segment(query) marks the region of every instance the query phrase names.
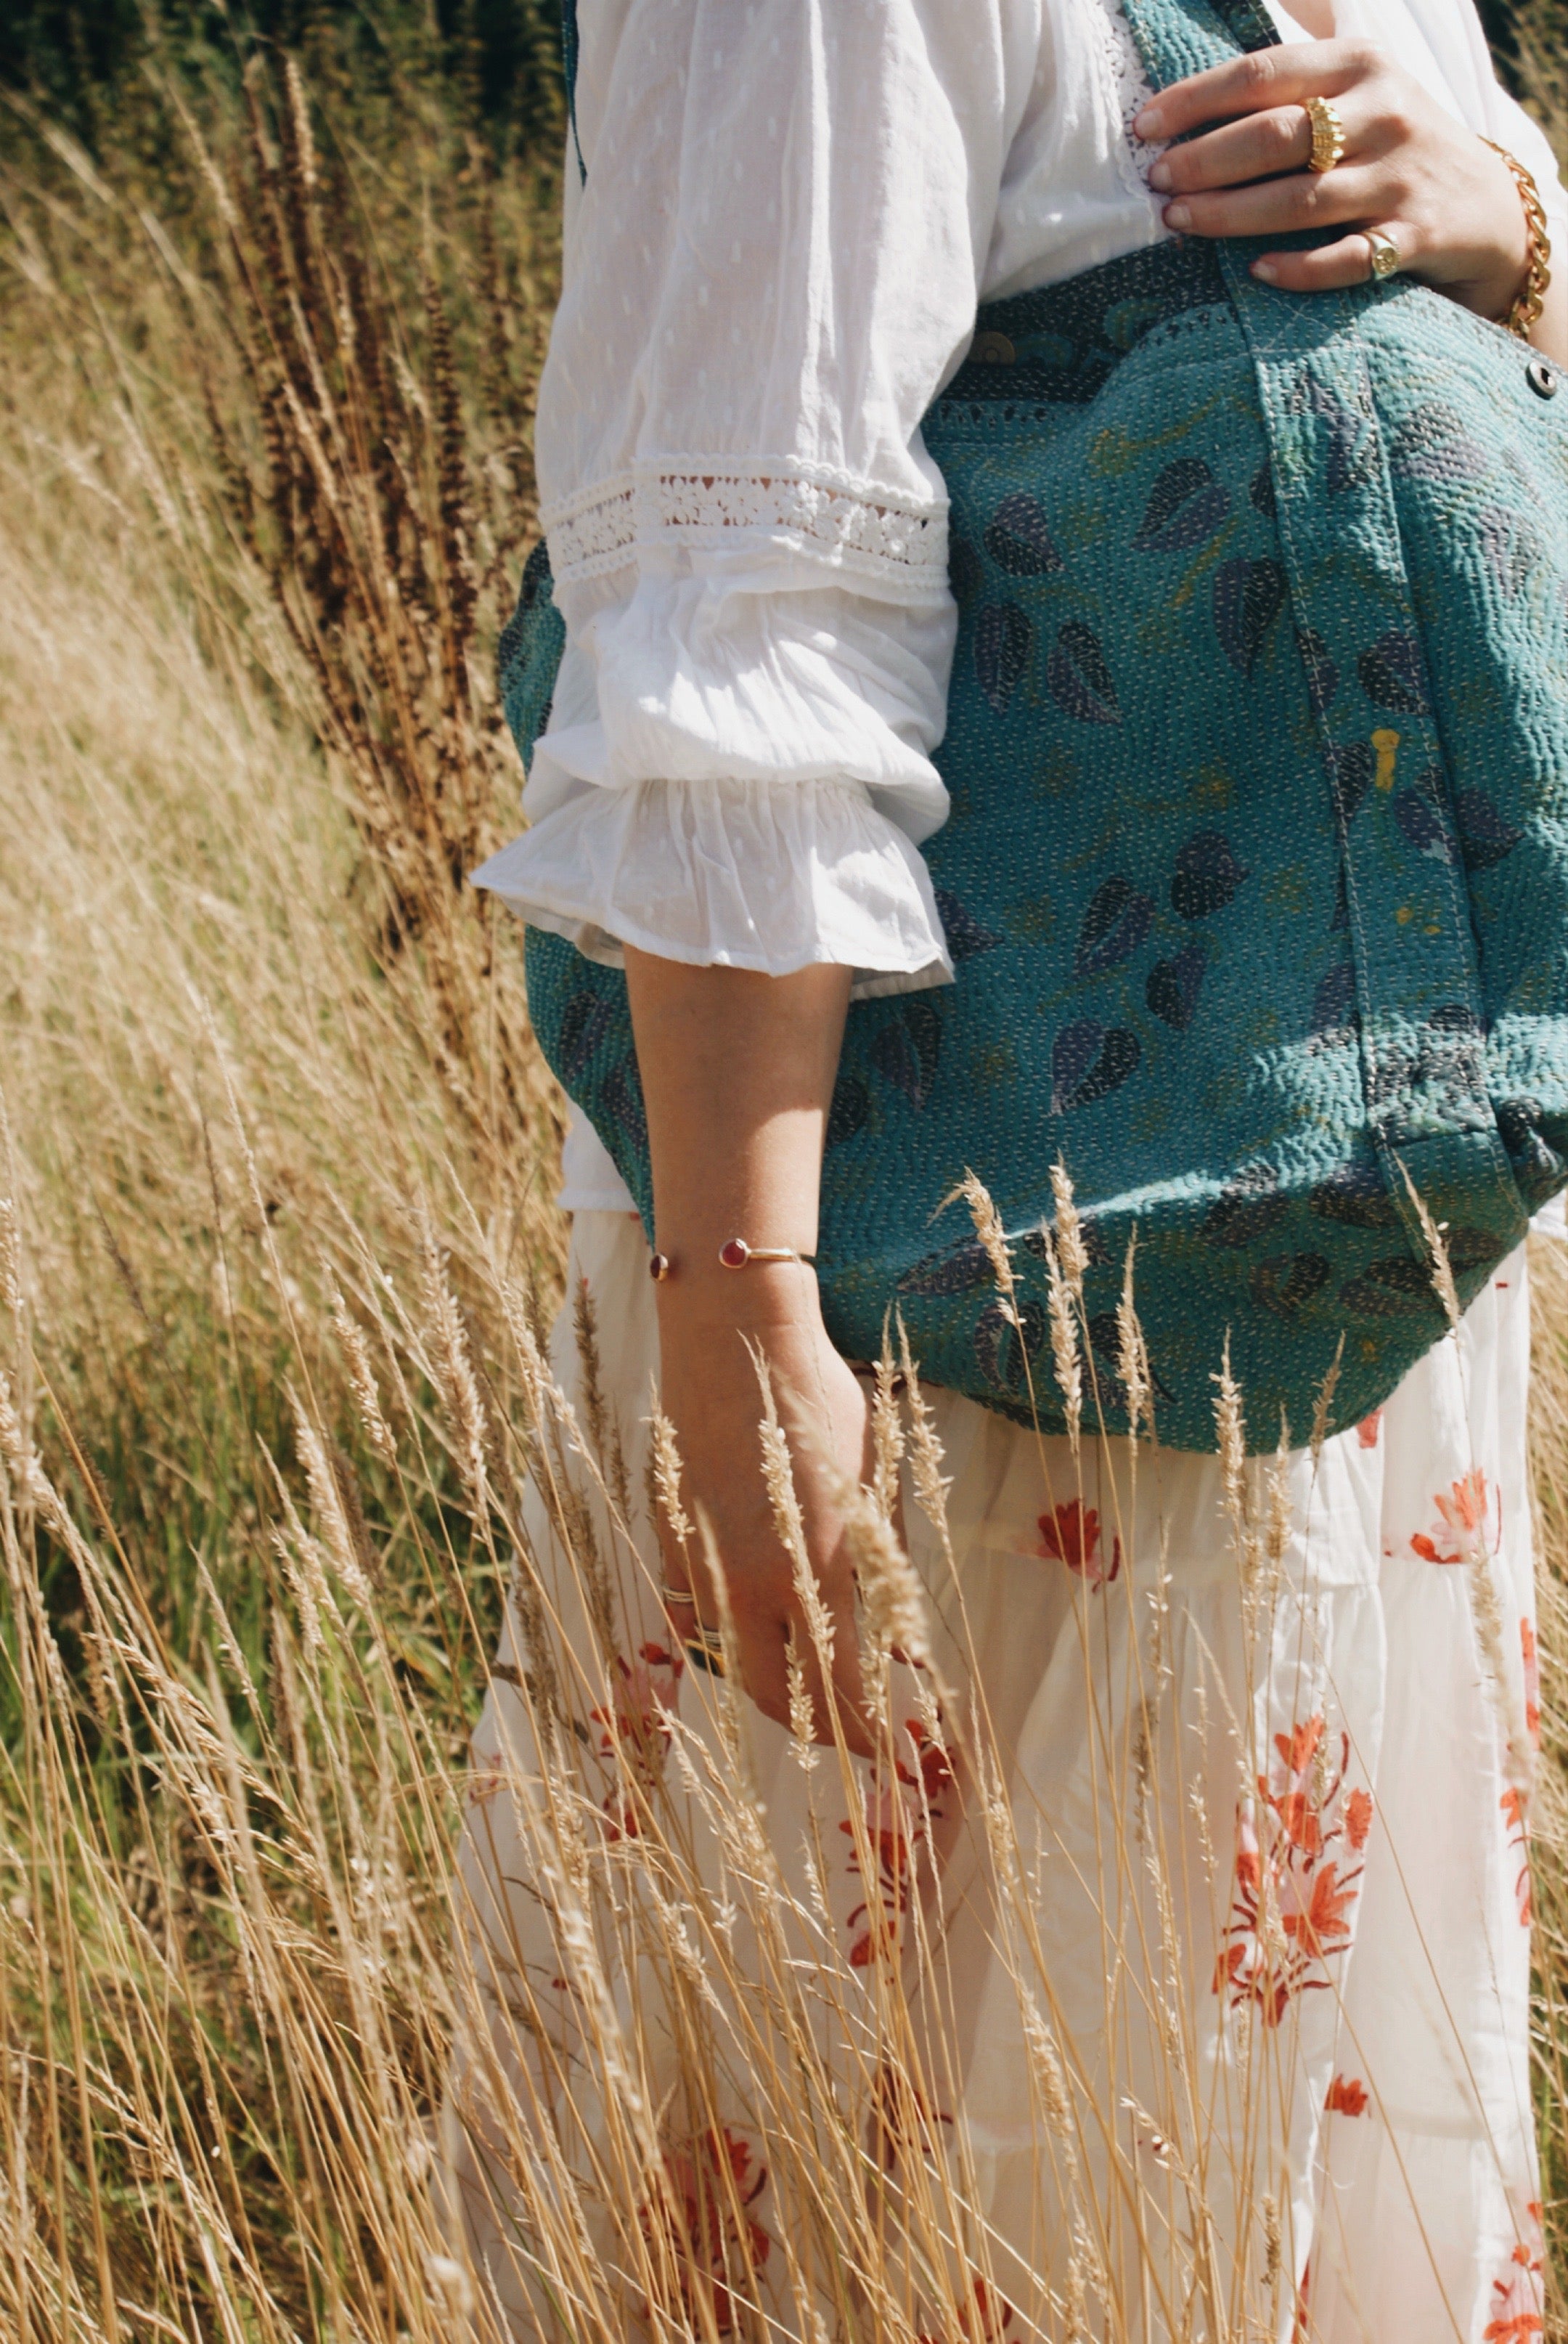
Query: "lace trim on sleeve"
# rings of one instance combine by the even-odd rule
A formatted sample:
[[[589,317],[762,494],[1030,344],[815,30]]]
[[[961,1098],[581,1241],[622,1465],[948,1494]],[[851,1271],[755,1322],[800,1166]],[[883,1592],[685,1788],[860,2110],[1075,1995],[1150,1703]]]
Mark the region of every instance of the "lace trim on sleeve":
[[[598,482],[543,512],[554,577],[561,583],[602,577],[631,565],[638,547],[672,541],[692,551],[730,549],[737,531],[753,532],[776,546],[780,542],[834,570],[869,579],[896,599],[926,601],[941,596],[947,583],[947,507],[944,500],[921,506],[851,477],[789,459],[732,460],[680,455]]]
[[[1133,119],[1155,94],[1135,39],[1120,0],[1081,0],[1096,35],[1096,46],[1111,101],[1123,133],[1114,154],[1118,173],[1130,194],[1149,195],[1149,168],[1163,151],[1163,146],[1144,141],[1132,129]]]

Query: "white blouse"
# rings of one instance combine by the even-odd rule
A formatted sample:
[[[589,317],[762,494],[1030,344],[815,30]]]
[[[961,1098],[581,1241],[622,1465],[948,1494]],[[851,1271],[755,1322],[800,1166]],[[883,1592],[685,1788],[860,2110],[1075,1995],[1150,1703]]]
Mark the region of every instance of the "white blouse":
[[[568,641],[549,721],[522,798],[529,828],[473,875],[532,921],[614,965],[625,942],[678,961],[785,974],[817,960],[850,965],[856,995],[948,981],[952,971],[920,844],[945,820],[948,798],[930,756],[942,733],[956,613],[947,582],[946,498],[920,419],[966,354],[978,303],[1053,282],[1166,237],[1131,121],[1150,93],[1118,0],[580,0],[577,128],[586,178],[568,158],[562,296],[539,391],[536,446],[544,527]],[[1511,147],[1538,177],[1558,239],[1568,212],[1545,137],[1497,86],[1472,0],[1337,0],[1337,30],[1380,38],[1456,116]],[[575,1136],[564,1204],[603,1203],[608,1167]],[[1270,0],[1283,38],[1307,36]]]

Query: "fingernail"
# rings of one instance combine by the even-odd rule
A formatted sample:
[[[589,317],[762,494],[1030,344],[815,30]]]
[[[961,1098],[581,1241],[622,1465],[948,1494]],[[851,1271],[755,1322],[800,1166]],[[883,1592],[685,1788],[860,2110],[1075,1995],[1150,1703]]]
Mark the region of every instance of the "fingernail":
[[[1175,231],[1184,231],[1191,226],[1191,209],[1185,203],[1178,201],[1167,207],[1163,214],[1164,225]]]
[[[1164,135],[1165,120],[1162,112],[1157,107],[1148,107],[1134,117],[1133,127],[1139,136],[1148,141],[1156,141]]]
[[[1157,189],[1163,190],[1171,186],[1171,174],[1170,167],[1166,161],[1160,159],[1153,164],[1150,171],[1150,184]]]
[[[1273,284],[1278,281],[1278,273],[1272,263],[1261,259],[1253,262],[1251,267],[1251,273],[1265,283]]]

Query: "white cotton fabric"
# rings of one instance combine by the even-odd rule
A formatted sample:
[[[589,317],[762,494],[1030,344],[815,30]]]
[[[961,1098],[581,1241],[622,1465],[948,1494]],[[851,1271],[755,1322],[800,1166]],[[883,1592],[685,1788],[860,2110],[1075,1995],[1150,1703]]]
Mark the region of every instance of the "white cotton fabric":
[[[913,1888],[926,1900],[933,1995],[953,2059],[930,2131],[976,2177],[995,2320],[964,2325],[971,2344],[1056,2344],[1073,2259],[1099,2256],[1125,2318],[1079,2330],[1152,2344],[1220,2332],[1191,2310],[1191,2173],[1201,2173],[1211,2281],[1233,2331],[1283,2344],[1476,2344],[1541,2334],[1543,2253],[1530,2089],[1528,1796],[1539,1718],[1525,1428],[1530,1304],[1522,1248],[1374,1417],[1283,1464],[1287,1523],[1277,1581],[1249,1596],[1215,1459],[1086,1441],[1082,1462],[950,1393],[929,1393],[944,1452],[951,1561],[907,1473],[901,1499],[910,1552],[937,1622],[932,1648],[961,1714],[984,1692],[1028,1874],[1029,1929],[997,1929],[983,1824],[936,1781],[924,1810],[912,1777],[878,1786],[862,1762],[803,1770],[788,1732],[741,1704],[749,1776],[786,1896],[819,1919],[798,1948],[809,1977],[829,1930],[867,1998],[819,2026],[822,2071],[849,2107],[876,2105],[867,2076],[882,2039],[868,1930],[907,1925]],[[544,1486],[530,1487],[522,1524],[572,1698],[585,1845],[637,1922],[606,1933],[604,1981],[648,2107],[668,2111],[668,2169],[682,2171],[680,2062],[659,1983],[669,1918],[638,1904],[643,1875],[602,1720],[618,1714],[634,1764],[645,1752],[667,1831],[695,1847],[709,1912],[722,1908],[735,1852],[689,1788],[708,1766],[728,1782],[737,1763],[706,1680],[685,1662],[653,1586],[657,1541],[644,1506],[648,1391],[659,1367],[656,1307],[639,1231],[624,1215],[582,1214],[575,1225],[568,1290],[588,1293],[602,1347],[590,1399],[569,1302],[552,1337],[552,1371],[625,1489],[638,1556],[608,1521],[581,1453],[550,1467],[571,1477],[609,1584],[598,1596],[557,1538]],[[646,2337],[628,2208],[608,2202],[602,2010],[574,1998],[539,1881],[551,1858],[527,1828],[538,1771],[523,1691],[530,1645],[514,1608],[478,1728],[459,1865],[464,2007],[446,2133],[458,2252],[516,2344],[560,2334],[530,2270],[510,2175],[517,2140],[544,2108],[598,2268],[623,2269],[627,2339]],[[747,2084],[747,2027],[713,1979],[719,2101],[705,2110],[744,2185],[767,2331],[781,2344],[826,2344],[846,2332],[828,2299],[803,2306],[791,2287],[789,2225]],[[1081,2177],[1076,2218],[1064,2197],[1061,2128],[1045,2128],[1018,1975],[1055,2038]],[[849,1800],[890,1857],[876,1883],[857,1869]],[[930,1715],[917,1671],[894,1668],[894,1717]],[[1247,1469],[1257,1519],[1269,1514],[1267,1459]],[[951,2335],[915,2295],[910,2333]],[[907,2177],[871,2141],[866,2168]]]
[[[966,351],[978,303],[1052,282],[1165,237],[1131,121],[1149,90],[1116,0],[595,0],[580,8],[577,129],[588,177],[568,170],[562,298],[540,389],[536,446],[544,525],[568,641],[554,708],[523,798],[529,831],[474,875],[529,919],[614,965],[627,940],[677,960],[787,974],[810,961],[848,962],[858,995],[948,981],[951,965],[918,848],[946,819],[947,796],[930,757],[942,733],[955,618],[947,582],[946,498],[920,420]],[[1462,119],[1512,146],[1535,172],[1560,224],[1568,215],[1543,135],[1495,85],[1472,0],[1341,0],[1341,29],[1377,35]],[[1277,5],[1283,37],[1306,37]]]

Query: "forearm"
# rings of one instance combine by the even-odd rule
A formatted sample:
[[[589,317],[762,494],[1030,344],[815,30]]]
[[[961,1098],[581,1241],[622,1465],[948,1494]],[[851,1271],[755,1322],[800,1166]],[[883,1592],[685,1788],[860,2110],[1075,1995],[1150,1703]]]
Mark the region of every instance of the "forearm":
[[[850,973],[845,968],[816,964],[782,979],[720,967],[690,967],[628,948],[625,956],[631,1013],[648,1118],[658,1246],[676,1266],[677,1278],[688,1293],[736,1288],[737,1280],[718,1266],[719,1248],[735,1235],[755,1245],[816,1251],[820,1161],[849,998]],[[746,1272],[748,1290],[759,1293],[770,1274],[761,1267]]]

